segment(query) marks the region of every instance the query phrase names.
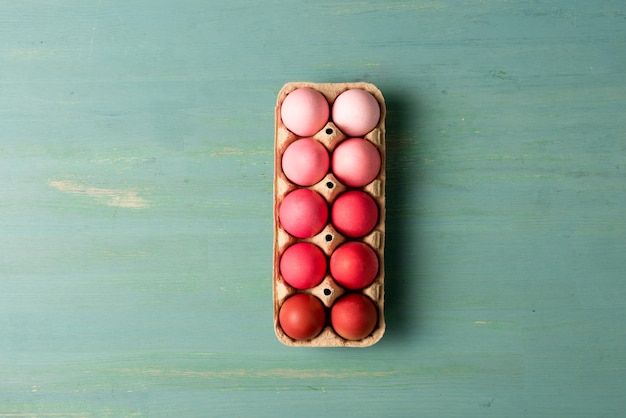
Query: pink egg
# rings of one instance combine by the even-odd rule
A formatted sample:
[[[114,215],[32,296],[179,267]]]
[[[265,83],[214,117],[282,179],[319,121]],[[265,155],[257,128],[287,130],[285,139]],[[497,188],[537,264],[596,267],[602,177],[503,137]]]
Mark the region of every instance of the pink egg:
[[[327,263],[325,255],[320,248],[313,244],[304,242],[300,242],[293,245],[285,250],[280,260],[280,272],[286,282],[290,285],[297,289],[306,289],[311,288],[319,284],[323,279],[327,270]]]
[[[335,124],[341,131],[347,135],[355,137],[363,136],[375,128],[380,118],[380,107],[378,102],[374,96],[365,90],[357,89],[350,89],[340,94],[335,100],[332,107],[332,119]]]
[[[366,244],[361,242],[349,242],[342,245],[333,252],[330,259],[330,271],[333,278],[337,283],[345,288],[352,289],[361,289],[367,287],[373,282],[377,275],[379,267],[378,257],[372,248]]]
[[[285,196],[279,208],[279,221],[283,228],[290,234],[298,238],[308,238],[313,236],[320,232],[326,224],[328,219],[328,207],[323,197],[316,192],[309,189],[296,189]]]
[[[352,187],[361,187],[366,185],[375,179],[379,172],[381,167],[381,157],[376,147],[369,141],[359,138],[350,138],[340,143],[334,151],[332,158],[332,171],[339,180],[346,185]]]
[[[325,97],[319,92],[311,88],[298,88],[287,95],[284,100],[281,106],[281,118],[287,129],[299,136],[311,136],[321,130],[328,121],[329,117],[329,105]]]
[[[375,201],[367,193],[360,191],[349,191],[340,195],[333,204],[331,210],[331,215],[332,223],[339,232],[350,237],[361,237],[371,232],[378,222],[378,208]]]
[[[289,145],[283,154],[282,159],[282,169],[287,178],[294,183],[301,186],[310,186],[318,182],[325,176],[328,171],[329,165],[329,157],[326,148],[319,142],[311,138],[303,138],[296,141]]]

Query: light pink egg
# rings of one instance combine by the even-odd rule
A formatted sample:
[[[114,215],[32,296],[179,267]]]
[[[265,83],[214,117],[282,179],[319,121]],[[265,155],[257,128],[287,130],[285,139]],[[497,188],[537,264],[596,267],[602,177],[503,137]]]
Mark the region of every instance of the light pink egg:
[[[378,123],[380,118],[380,107],[378,102],[373,95],[364,90],[358,89],[350,89],[340,94],[335,100],[332,107],[332,119],[336,126],[344,133],[349,136],[359,137],[363,136],[374,129]]]
[[[282,169],[287,178],[294,183],[301,186],[310,186],[318,182],[325,176],[328,171],[329,165],[329,156],[325,147],[319,142],[311,138],[305,138],[297,140],[288,146],[282,157]]]
[[[286,195],[279,207],[279,221],[284,229],[291,235],[298,238],[308,238],[313,236],[320,232],[326,224],[328,219],[328,207],[323,197],[318,193],[309,189],[296,189]]]
[[[381,167],[381,158],[377,149],[371,142],[361,138],[350,138],[340,143],[333,152],[332,161],[332,171],[339,180],[346,185],[352,187],[361,187],[366,185],[373,181],[377,176]]]
[[[299,136],[311,136],[321,130],[328,121],[329,117],[329,105],[325,97],[319,92],[311,88],[298,88],[287,95],[284,100],[281,106],[281,118],[287,129]]]

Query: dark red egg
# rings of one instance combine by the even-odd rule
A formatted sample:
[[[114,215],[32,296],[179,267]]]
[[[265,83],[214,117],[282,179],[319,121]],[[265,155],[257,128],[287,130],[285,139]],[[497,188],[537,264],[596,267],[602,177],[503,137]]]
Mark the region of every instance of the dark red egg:
[[[314,296],[308,294],[300,293],[290,297],[282,304],[279,314],[279,324],[286,335],[296,340],[308,340],[314,338],[321,332],[325,325],[326,317],[325,309],[321,301]]]
[[[331,309],[331,324],[336,333],[347,340],[360,340],[370,335],[376,326],[378,321],[378,314],[377,309],[371,299],[364,295],[359,293],[351,293],[342,297],[335,302]]]

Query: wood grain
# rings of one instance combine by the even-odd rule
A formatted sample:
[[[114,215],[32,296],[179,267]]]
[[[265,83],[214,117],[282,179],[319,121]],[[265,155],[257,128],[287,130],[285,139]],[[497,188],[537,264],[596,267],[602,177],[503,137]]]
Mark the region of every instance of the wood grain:
[[[549,416],[611,417],[623,414],[626,332],[625,239],[626,169],[626,8],[621,1],[377,1],[308,2],[121,1],[3,2],[0,14],[0,396],[0,417],[134,417],[285,416]],[[371,81],[385,93],[387,113],[385,288],[385,339],[365,350],[283,348],[273,335],[271,306],[273,115],[277,91],[289,80],[321,82]]]

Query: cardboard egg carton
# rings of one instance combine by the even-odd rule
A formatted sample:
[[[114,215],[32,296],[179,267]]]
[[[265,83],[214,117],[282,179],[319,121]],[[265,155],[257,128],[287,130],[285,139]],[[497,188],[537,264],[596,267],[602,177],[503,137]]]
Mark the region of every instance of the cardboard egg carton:
[[[283,86],[278,95],[275,112],[274,185],[274,234],[273,257],[273,291],[274,325],[276,336],[284,344],[290,346],[321,347],[366,347],[372,345],[381,339],[385,331],[384,308],[384,259],[385,227],[385,122],[386,110],[384,97],[377,87],[366,82],[340,83],[291,82]],[[288,193],[302,187],[291,183],[282,171],[281,162],[284,151],[291,143],[300,138],[285,127],[281,119],[280,110],[285,97],[294,90],[303,87],[313,88],[325,96],[331,108],[336,96],[349,89],[362,89],[373,95],[380,105],[380,118],[377,127],[362,137],[375,145],[381,156],[381,168],[377,178],[363,188],[350,188],[342,184],[332,173],[332,167],[321,181],[308,188],[317,192],[324,197],[330,208],[335,199],[342,193],[348,190],[363,190],[375,199],[379,211],[378,222],[372,231],[364,237],[357,239],[345,237],[334,228],[329,217],[328,222],[321,232],[311,238],[301,239],[291,236],[281,227],[278,215],[281,202]],[[281,255],[290,246],[298,242],[310,242],[322,249],[328,260],[335,249],[348,240],[364,242],[374,249],[379,261],[379,272],[372,284],[357,292],[363,293],[373,301],[378,310],[378,322],[372,333],[363,339],[354,341],[344,339],[334,332],[330,324],[330,309],[335,301],[349,291],[336,284],[328,270],[321,284],[306,290],[297,290],[288,285],[281,277],[279,266]],[[286,335],[281,328],[278,319],[281,306],[286,299],[296,293],[308,293],[318,298],[325,306],[327,319],[325,327],[319,335],[309,340],[295,340]],[[336,146],[347,137],[329,120],[325,126],[312,137],[324,145],[331,156]]]

